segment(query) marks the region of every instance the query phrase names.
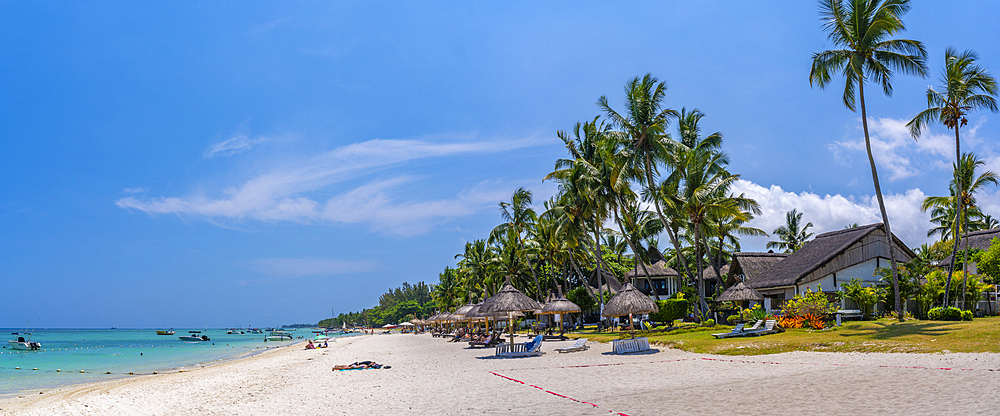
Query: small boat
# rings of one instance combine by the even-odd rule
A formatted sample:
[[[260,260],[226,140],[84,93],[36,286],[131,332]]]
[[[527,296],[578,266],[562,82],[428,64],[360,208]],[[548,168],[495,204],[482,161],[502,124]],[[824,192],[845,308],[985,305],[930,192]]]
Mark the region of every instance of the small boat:
[[[159,335],[174,335],[175,333],[175,331],[171,329],[172,330],[156,330],[156,334]]]
[[[283,341],[292,340],[293,336],[283,331],[271,331],[266,338],[267,341]]]
[[[9,341],[8,342],[12,349],[19,350],[25,350],[36,351],[41,348],[41,344],[38,342],[34,342],[30,341],[31,333],[30,332],[26,333],[11,333],[14,335],[14,339]],[[22,335],[26,335],[29,337],[27,339]]]
[[[201,331],[189,331],[189,336],[179,336],[179,339],[183,341],[199,342],[202,341],[208,341],[211,339],[205,335],[200,335]]]

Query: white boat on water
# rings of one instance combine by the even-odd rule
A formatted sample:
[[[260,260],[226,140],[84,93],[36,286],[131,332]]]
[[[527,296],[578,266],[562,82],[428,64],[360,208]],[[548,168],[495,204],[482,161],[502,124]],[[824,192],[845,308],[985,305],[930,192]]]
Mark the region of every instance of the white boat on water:
[[[211,339],[205,335],[201,335],[200,331],[189,331],[189,336],[179,336],[179,340],[193,342],[209,341]]]
[[[285,341],[292,340],[293,336],[283,331],[271,331],[266,338],[267,341]]]
[[[41,348],[41,344],[38,342],[33,342],[30,340],[31,334],[30,332],[26,333],[12,333],[14,339],[8,341],[8,344],[12,349],[17,350],[36,351]],[[27,340],[23,335],[27,335]]]

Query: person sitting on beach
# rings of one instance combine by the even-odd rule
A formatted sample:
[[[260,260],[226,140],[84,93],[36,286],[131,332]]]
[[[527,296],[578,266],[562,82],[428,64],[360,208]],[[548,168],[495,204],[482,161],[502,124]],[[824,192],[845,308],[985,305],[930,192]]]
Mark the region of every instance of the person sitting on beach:
[[[324,342],[322,346],[322,348],[328,348],[328,341],[326,340],[324,340]]]
[[[313,342],[312,340],[309,340],[307,345],[306,345],[305,349],[315,349],[316,347]]]

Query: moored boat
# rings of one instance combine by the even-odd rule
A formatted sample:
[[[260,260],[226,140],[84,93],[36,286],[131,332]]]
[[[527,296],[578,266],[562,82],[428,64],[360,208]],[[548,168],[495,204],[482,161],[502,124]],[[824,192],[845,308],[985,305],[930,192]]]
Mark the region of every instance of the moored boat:
[[[293,336],[283,331],[271,331],[266,338],[267,341],[285,341],[292,340]]]
[[[156,334],[159,335],[174,335],[175,333],[175,331],[171,329],[172,330],[156,330]]]
[[[183,341],[197,342],[204,341],[208,341],[211,339],[205,335],[201,335],[201,331],[189,331],[189,335],[185,336],[179,336],[179,339]]]
[[[19,350],[27,350],[36,351],[41,348],[41,344],[38,342],[34,342],[30,341],[31,333],[12,333],[15,339],[7,341],[9,345],[12,349]],[[27,339],[22,335],[26,335],[29,337]]]

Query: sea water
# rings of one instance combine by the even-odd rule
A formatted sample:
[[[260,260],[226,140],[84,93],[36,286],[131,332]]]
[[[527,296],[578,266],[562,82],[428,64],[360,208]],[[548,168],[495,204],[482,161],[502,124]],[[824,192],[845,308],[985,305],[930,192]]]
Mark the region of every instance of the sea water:
[[[12,338],[17,329],[0,329],[0,334],[9,334],[0,340],[4,347],[0,349],[0,397],[32,393],[73,384],[107,380],[135,375],[197,367],[211,363],[243,356],[293,343],[289,341],[265,341],[266,334],[228,334],[223,329],[200,329],[200,335],[207,335],[211,340],[199,342],[183,342],[177,337],[189,334],[189,330],[176,330],[175,335],[157,335],[154,329],[34,329],[30,340],[42,344],[40,351],[25,351],[13,350],[6,341]],[[312,338],[314,334],[303,329],[290,333],[297,337]]]

